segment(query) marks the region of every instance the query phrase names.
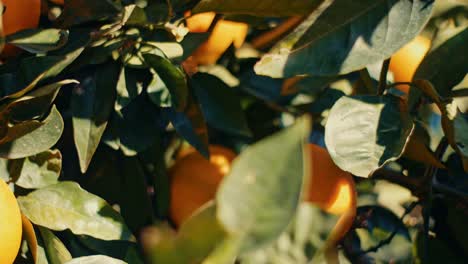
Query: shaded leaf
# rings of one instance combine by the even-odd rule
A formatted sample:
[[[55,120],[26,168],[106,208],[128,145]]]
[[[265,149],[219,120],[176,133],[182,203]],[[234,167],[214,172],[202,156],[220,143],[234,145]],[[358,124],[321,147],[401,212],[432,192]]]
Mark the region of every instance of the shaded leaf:
[[[167,59],[156,55],[150,54],[144,54],[143,56],[147,64],[153,69],[154,69],[171,93],[171,97],[173,105],[178,111],[183,111],[187,105],[188,95],[188,87],[186,77],[183,71],[178,67],[174,65]]]
[[[81,85],[76,87],[73,91],[71,99],[71,106],[73,117],[73,126],[75,146],[77,150],[80,162],[80,167],[83,174],[86,171],[99,143],[107,125],[108,120],[114,106],[115,94],[115,90],[119,72],[116,64],[107,64],[98,68],[93,76],[88,76],[81,81]]]
[[[17,179],[15,184],[23,188],[32,189],[36,189],[57,183],[61,172],[62,162],[62,156],[59,150],[47,150],[47,151],[18,160],[9,160],[9,170],[11,177]]]
[[[60,182],[60,183],[37,190],[25,196],[18,197],[18,202],[23,213],[34,223],[52,230],[61,231],[69,228],[74,234],[83,234],[105,240],[132,240],[133,236],[126,226],[121,216],[108,204],[102,199],[82,189],[77,183],[71,182]]]
[[[302,119],[294,126],[258,142],[245,150],[234,162],[231,171],[223,180],[217,193],[216,199],[218,207],[217,217],[230,235],[243,239],[242,251],[248,251],[266,244],[277,238],[286,228],[293,217],[300,200],[300,195],[303,182],[303,176],[306,170],[303,163],[305,159],[304,152],[305,140],[309,133],[310,125],[307,119]]]
[[[62,27],[66,28],[70,26],[92,21],[115,19],[121,13],[122,9],[121,5],[114,1],[110,0],[102,0],[98,1],[90,0],[69,0],[64,3],[64,9],[61,15],[57,20],[60,23]]]
[[[304,74],[319,76],[327,76],[344,74],[361,69],[368,65],[381,61],[389,57],[400,48],[415,37],[422,29],[430,17],[433,3],[423,0],[408,1],[404,0],[369,0],[359,1],[347,0],[335,1],[327,0],[290,34],[281,41],[255,65],[255,71],[259,74],[276,78],[287,77]]]
[[[141,93],[143,89],[142,84],[137,81],[137,77],[135,72],[128,68],[122,67],[119,76],[116,89],[117,93],[114,109],[118,111],[125,107],[135,98]]]
[[[238,0],[202,0],[193,8],[192,13],[213,12],[227,14],[247,14],[257,16],[279,16],[306,15],[320,5],[322,0],[295,1],[283,0],[264,0],[260,1]]]
[[[22,49],[32,53],[43,53],[61,48],[67,42],[68,38],[68,31],[64,30],[50,28],[48,29],[29,29],[23,30],[7,36],[6,41],[10,44],[14,45]]]
[[[26,157],[43,152],[54,146],[61,136],[64,126],[62,117],[54,105],[49,115],[42,121],[31,121],[14,126],[7,132],[16,136],[11,136],[12,140],[5,143],[0,144],[0,158],[17,159]]]
[[[468,71],[468,66],[466,62],[468,59],[468,36],[468,23],[465,23],[463,26],[455,27],[444,30],[440,30],[438,34],[434,38],[431,50],[421,63],[416,72],[414,79],[425,79],[431,82],[438,92],[443,96],[448,96],[453,87],[457,84],[464,78]],[[449,61],[451,63],[445,63]]]
[[[61,264],[66,262],[72,259],[72,256],[63,243],[58,237],[53,234],[53,232],[43,227],[39,226],[38,229],[39,229],[50,264]]]
[[[409,138],[404,151],[403,156],[412,160],[418,161],[423,163],[427,165],[434,166],[438,168],[445,168],[445,166],[436,158],[434,154],[424,142],[423,140],[415,130]]]
[[[210,125],[223,131],[237,135],[250,137],[251,133],[247,125],[246,119],[241,108],[240,101],[234,90],[219,79],[212,75],[203,73],[198,73],[192,77],[191,84],[193,87],[198,100],[200,103],[203,114],[205,118]]]
[[[398,99],[392,96],[343,96],[334,105],[330,111],[325,130],[325,140],[327,148],[336,165],[342,169],[360,177],[369,177],[373,172],[387,163],[396,160],[402,155],[408,136],[412,133],[413,127],[412,121],[408,113],[404,112],[400,112]]]
[[[139,253],[138,244],[127,241],[105,241],[97,239],[87,236],[80,236],[76,238],[78,238],[79,242],[86,246],[88,248],[97,253],[101,254],[118,259],[124,260],[132,264],[140,264],[144,262],[141,260],[141,256]],[[128,261],[129,258],[133,261]],[[135,254],[137,256],[131,256]]]

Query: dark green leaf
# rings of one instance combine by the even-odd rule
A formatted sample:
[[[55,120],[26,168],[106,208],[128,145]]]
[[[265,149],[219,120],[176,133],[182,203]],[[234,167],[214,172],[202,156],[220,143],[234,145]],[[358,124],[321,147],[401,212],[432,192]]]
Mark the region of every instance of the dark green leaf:
[[[205,118],[210,125],[223,131],[237,135],[250,137],[251,133],[247,125],[246,119],[241,108],[240,101],[234,90],[235,88],[228,87],[223,81],[212,75],[203,73],[199,73],[194,75],[191,81],[196,96],[200,103],[203,114]]]
[[[14,45],[22,49],[32,53],[44,53],[49,51],[58,49],[65,45],[68,39],[68,31],[64,30],[56,29],[48,28],[50,29],[29,29],[23,30],[7,36],[6,41],[10,44]]]
[[[359,1],[347,0],[334,1],[327,0],[315,11],[293,32],[281,41],[257,63],[255,69],[258,74],[278,78],[306,74],[314,76],[329,76],[343,74],[361,69],[370,64],[376,63],[391,56],[395,52],[419,33],[430,17],[433,3],[423,0],[363,0]]]
[[[119,72],[118,66],[112,63],[103,65],[97,69],[93,76],[89,76],[81,81],[81,85],[75,87],[71,100],[71,106],[73,117],[73,121],[74,139],[80,162],[81,171],[84,173],[87,169],[95,152],[107,125],[108,120],[114,106],[116,86]]]
[[[468,66],[466,62],[468,59],[468,35],[468,25],[466,22],[465,25],[442,30],[437,34],[433,41],[433,45],[429,53],[422,62],[415,73],[415,79],[425,79],[431,82],[439,93],[443,96],[448,96],[453,87],[457,84],[464,78],[468,71]]]
[[[344,96],[336,102],[330,111],[325,132],[325,141],[329,152],[335,163],[342,169],[360,177],[368,177],[377,169],[389,162],[397,159],[401,156],[408,138],[412,131],[413,127],[412,121],[408,113],[404,112],[400,112],[398,98],[391,96]]]
[[[135,72],[128,68],[122,67],[120,73],[119,78],[117,84],[117,96],[115,104],[114,109],[118,111],[125,107],[135,98],[142,92],[143,88],[141,83],[137,81],[137,77]]]
[[[108,204],[102,199],[82,189],[77,183],[71,182],[60,182],[60,183],[37,190],[25,196],[18,197],[18,200],[21,210],[34,224],[42,226],[52,230],[61,231],[69,228],[74,234],[82,234],[87,235],[104,240],[134,240],[133,236],[126,226],[121,216]]]
[[[286,0],[264,0],[260,1],[238,0],[202,0],[197,4],[193,10],[194,13],[208,12],[212,12],[228,14],[248,14],[256,16],[281,16],[304,15],[309,13],[320,5],[323,0],[307,0],[309,1],[299,0],[292,1]]]
[[[163,81],[168,89],[170,90],[172,102],[175,108],[179,111],[183,111],[187,104],[188,91],[188,87],[186,77],[183,71],[178,67],[174,65],[167,59],[156,55],[150,54],[144,54],[143,56],[147,64],[152,68],[153,68]]]
[[[37,121],[29,121],[9,128],[8,133],[12,135],[5,137],[13,139],[5,143],[0,144],[0,158],[17,159],[26,157],[43,152],[52,147],[58,141],[62,134],[64,124],[61,116],[55,106],[53,106],[49,116],[41,122]]]
[[[61,25],[62,27],[66,28],[70,26],[92,21],[115,19],[121,13],[122,9],[121,5],[118,2],[110,0],[101,0],[97,1],[93,0],[67,0],[65,2],[64,9],[61,15],[57,20]]]
[[[243,239],[242,251],[248,251],[266,244],[277,238],[287,227],[295,214],[300,198],[306,166],[304,164],[305,156],[304,152],[305,140],[310,131],[310,124],[307,119],[301,119],[294,126],[261,141],[244,150],[238,158],[234,161],[231,172],[224,178],[219,188],[216,199],[218,207],[217,217],[230,235]]]

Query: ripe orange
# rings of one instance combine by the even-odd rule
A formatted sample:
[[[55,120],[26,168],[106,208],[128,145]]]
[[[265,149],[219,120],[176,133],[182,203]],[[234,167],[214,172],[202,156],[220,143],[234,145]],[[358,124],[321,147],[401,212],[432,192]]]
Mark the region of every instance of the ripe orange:
[[[333,161],[327,150],[314,144],[309,144],[310,155],[311,159],[311,171],[310,180],[306,197],[306,200],[316,205],[328,213],[340,215],[339,219],[331,231],[323,247],[325,256],[327,263],[338,263],[338,254],[337,245],[343,238],[352,226],[356,216],[357,200],[357,194],[355,184],[351,174],[340,169]]]
[[[34,28],[38,27],[41,10],[41,0],[2,0],[4,7],[4,11],[2,19],[3,21],[3,34],[6,35],[12,34],[18,31],[26,29]],[[2,56],[7,57],[13,56],[18,53],[18,49],[10,45],[6,45],[2,52]]]
[[[224,52],[228,49],[232,43],[237,49],[243,44],[247,34],[248,29],[248,25],[244,23],[223,20],[219,20],[210,35],[207,41],[200,46],[192,55],[192,56],[198,64],[214,64]],[[198,33],[207,32],[216,14],[211,12],[193,15],[189,17],[190,13],[186,13],[186,20],[187,26],[190,32]]]
[[[188,152],[175,161],[175,165],[170,169],[169,173],[171,181],[170,194],[170,217],[176,226],[180,226],[194,211],[207,202],[214,199],[219,184],[225,174],[229,172],[232,162],[237,155],[233,152],[225,147],[214,145],[209,145],[210,155],[210,160],[208,160],[195,150]]]
[[[353,207],[356,207],[356,192],[353,178],[350,173],[342,170],[337,166],[334,163],[326,149],[314,144],[309,144],[309,149],[311,154],[312,172],[308,190],[307,201],[311,202],[315,204],[325,211],[332,214],[341,214]]]
[[[12,264],[18,253],[20,246],[22,235],[22,223],[20,210],[18,204],[14,195],[4,181],[0,179],[0,263],[5,264]]]
[[[394,75],[394,82],[411,82],[416,71],[418,67],[422,61],[424,57],[429,50],[431,46],[431,40],[425,37],[420,35],[404,46],[391,57],[389,69]],[[409,90],[409,85],[398,85],[397,88],[402,91],[408,94]]]

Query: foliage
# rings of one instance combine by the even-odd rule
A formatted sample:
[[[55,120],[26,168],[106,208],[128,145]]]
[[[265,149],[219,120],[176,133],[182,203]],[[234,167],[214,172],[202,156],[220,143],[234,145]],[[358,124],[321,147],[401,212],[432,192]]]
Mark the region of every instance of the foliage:
[[[326,147],[336,165],[354,176],[357,187],[359,205],[352,229],[339,242],[339,260],[343,263],[438,263],[443,260],[468,259],[467,229],[461,219],[466,219],[468,204],[468,67],[468,3],[458,0],[294,0],[228,0],[70,0],[60,1],[42,0],[39,26],[7,34],[0,22],[0,116],[0,180],[10,183],[23,215],[23,244],[17,256],[17,263],[319,263],[327,262],[327,239],[341,219],[307,202],[303,193],[310,179],[310,162],[307,142]],[[177,156],[188,144],[208,158],[210,144],[223,145],[239,154],[214,197],[177,228],[169,217],[171,179],[167,173]],[[417,68],[412,80],[395,83],[388,67],[390,57],[417,36],[430,39],[431,48]],[[216,42],[206,42],[220,21],[250,27],[243,46],[225,30]],[[190,32],[184,23],[189,13],[216,12],[203,32]],[[214,65],[200,64],[196,57],[201,52],[216,52],[220,49],[206,44],[230,47],[209,57],[219,58]],[[398,89],[403,84],[411,88],[407,94]],[[1,226],[9,225],[8,219],[0,219]]]

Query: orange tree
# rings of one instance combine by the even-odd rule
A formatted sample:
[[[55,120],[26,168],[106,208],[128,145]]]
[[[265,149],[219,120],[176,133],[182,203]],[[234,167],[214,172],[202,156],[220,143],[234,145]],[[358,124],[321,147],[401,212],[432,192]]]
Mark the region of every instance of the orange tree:
[[[468,108],[467,102],[468,6],[464,1],[426,0],[165,0],[1,0],[0,55],[0,264],[23,263],[345,263],[464,263],[468,256],[468,230],[464,221],[468,215]]]

